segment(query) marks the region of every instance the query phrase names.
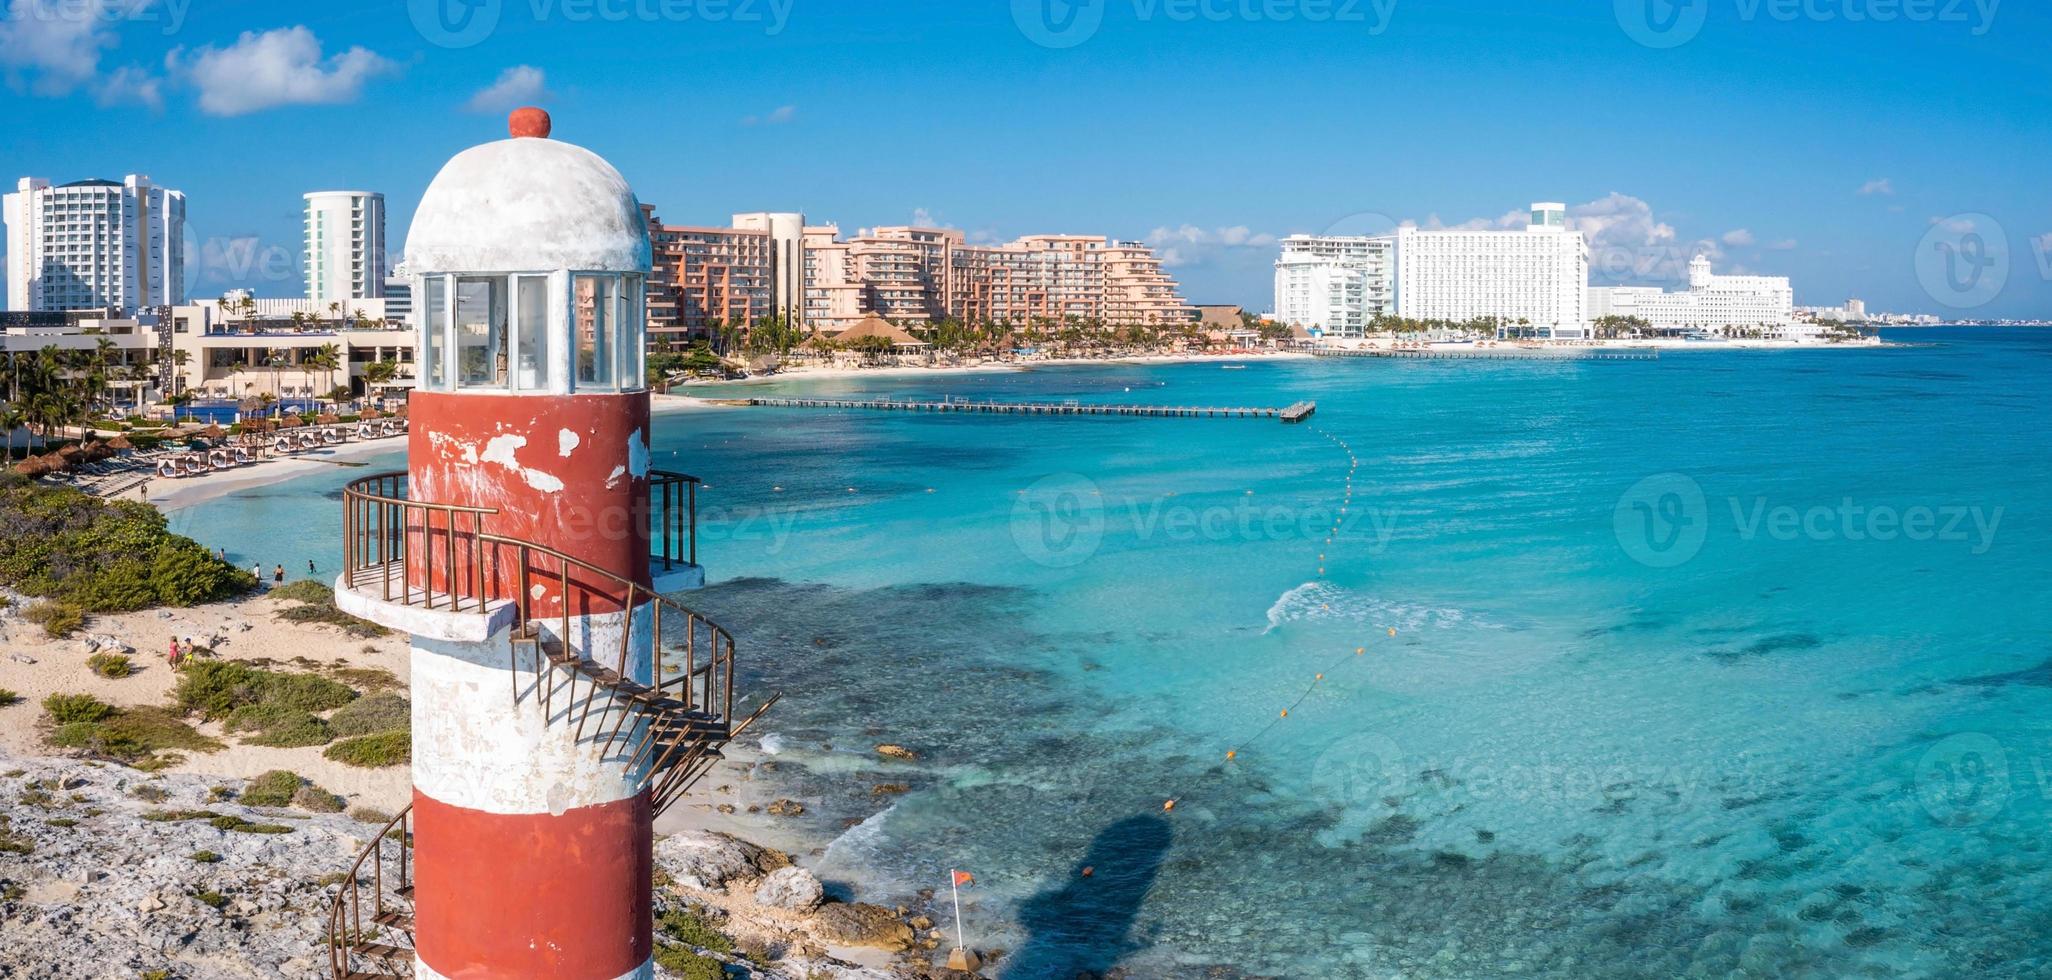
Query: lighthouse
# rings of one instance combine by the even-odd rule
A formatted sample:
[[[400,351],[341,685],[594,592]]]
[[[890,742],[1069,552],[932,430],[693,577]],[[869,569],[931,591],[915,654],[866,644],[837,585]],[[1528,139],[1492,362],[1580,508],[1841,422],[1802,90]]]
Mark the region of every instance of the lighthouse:
[[[621,174],[592,151],[552,138],[549,116],[530,107],[511,115],[508,138],[461,151],[442,168],[422,197],[405,246],[405,267],[415,283],[416,387],[409,400],[407,470],[359,479],[344,492],[345,567],[335,590],[342,609],[411,635],[413,804],[358,860],[330,915],[330,949],[335,977],[540,977],[593,980],[652,976],[651,857],[653,819],[719,759],[718,748],[760,714],[734,719],[734,643],[726,631],[670,597],[704,584],[695,546],[696,479],[651,468],[643,303],[651,256],[644,212]]]

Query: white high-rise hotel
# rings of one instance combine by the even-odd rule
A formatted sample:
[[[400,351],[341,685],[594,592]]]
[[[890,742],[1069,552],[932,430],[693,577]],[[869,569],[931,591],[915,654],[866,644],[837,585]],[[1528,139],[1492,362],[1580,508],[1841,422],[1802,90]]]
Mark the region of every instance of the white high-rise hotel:
[[[1428,230],[1405,226],[1389,237],[1293,237],[1286,239],[1276,270],[1276,313],[1286,324],[1319,328],[1329,336],[1361,338],[1374,317],[1390,312],[1407,319],[1465,322],[1484,317],[1495,317],[1508,332],[1575,340],[1589,335],[1586,301],[1588,254],[1583,234],[1567,229],[1565,204],[1535,203],[1525,230]]]
[[[385,204],[383,194],[358,191],[326,191],[304,194],[307,297],[311,300],[326,302],[384,297],[387,276],[385,242]]]
[[[1689,290],[1676,292],[1644,287],[1590,288],[1591,317],[1617,316],[1639,318],[1656,330],[1668,331],[1744,329],[1758,328],[1770,336],[1786,335],[1793,326],[1793,290],[1788,277],[1715,275],[1709,258],[1699,255],[1689,265]]]
[[[124,310],[185,303],[184,194],[153,185],[146,175],[129,175],[123,181],[85,180],[53,187],[46,179],[22,178],[15,193],[4,195],[4,218],[7,226],[8,308],[19,311]]]
[[[1319,328],[1325,335],[1354,339],[1364,337],[1372,319],[1393,312],[1393,264],[1394,238],[1292,235],[1282,241],[1282,254],[1276,265],[1275,292],[1275,314],[1285,324]]]

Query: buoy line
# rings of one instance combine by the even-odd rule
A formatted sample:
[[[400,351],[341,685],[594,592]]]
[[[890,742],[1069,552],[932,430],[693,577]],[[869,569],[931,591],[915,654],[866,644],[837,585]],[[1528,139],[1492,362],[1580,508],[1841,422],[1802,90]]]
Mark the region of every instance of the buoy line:
[[[1229,763],[1237,761],[1243,749],[1257,744],[1301,707],[1329,677],[1350,662],[1366,658],[1365,643],[1338,659],[1323,671],[1317,672],[1298,697],[1251,736],[1229,744],[1224,753],[1224,761]],[[1323,581],[1327,577],[1328,556],[1339,537],[1353,494],[1353,480],[1361,462],[1346,441],[1322,429],[1313,428],[1317,433],[1338,447],[1349,459],[1342,492],[1341,504],[1316,559],[1317,578]],[[1172,812],[1183,797],[1178,795],[1166,799],[1161,808],[1165,812]],[[1394,639],[1398,633],[1395,627],[1387,627],[1387,637]],[[1321,608],[1329,609],[1329,604],[1321,604]]]

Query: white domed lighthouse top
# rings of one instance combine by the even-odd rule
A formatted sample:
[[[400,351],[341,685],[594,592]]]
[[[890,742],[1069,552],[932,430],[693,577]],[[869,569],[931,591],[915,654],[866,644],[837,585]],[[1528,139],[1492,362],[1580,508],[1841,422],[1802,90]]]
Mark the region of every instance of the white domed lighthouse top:
[[[411,223],[405,250],[407,268],[420,273],[580,271],[646,273],[652,265],[646,220],[635,196],[623,176],[600,156],[576,145],[549,139],[547,116],[538,110],[519,110],[512,119],[514,137],[465,149],[445,164],[426,191]]]

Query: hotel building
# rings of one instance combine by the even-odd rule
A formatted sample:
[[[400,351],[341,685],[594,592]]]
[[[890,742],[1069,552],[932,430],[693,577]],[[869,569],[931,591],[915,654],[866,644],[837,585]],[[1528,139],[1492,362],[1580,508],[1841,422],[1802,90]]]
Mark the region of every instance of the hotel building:
[[[1291,235],[1283,241],[1276,267],[1274,311],[1277,319],[1286,325],[1316,330],[1328,337],[1355,339],[1365,337],[1370,323],[1377,317],[1394,313],[1392,268],[1395,238],[1381,237]]]
[[[358,191],[324,191],[305,194],[305,269],[308,298],[322,302],[383,297],[387,275],[385,243],[385,204],[383,194]]]
[[[1788,277],[1715,275],[1709,258],[1698,255],[1689,265],[1689,289],[1672,293],[1656,288],[1629,287],[1589,289],[1591,319],[1609,316],[1632,317],[1645,321],[1653,330],[1723,332],[1728,330],[1756,328],[1776,336],[1794,323],[1793,291]]]
[[[1284,241],[1276,266],[1275,309],[1278,319],[1292,327],[1316,328],[1332,338],[1362,338],[1377,317],[1390,314],[1408,319],[1465,322],[1485,317],[1498,319],[1506,333],[1575,340],[1589,336],[1587,304],[1588,249],[1582,233],[1568,229],[1564,204],[1534,203],[1529,224],[1524,230],[1428,230],[1405,226],[1392,235],[1371,237],[1294,235]]]
[[[8,308],[15,311],[134,310],[185,301],[185,200],[182,192],[155,186],[147,176],[131,174],[122,181],[86,180],[55,186],[41,178],[21,178],[14,193],[4,195],[4,219],[7,226]]]
[[[1462,322],[1484,317],[1497,318],[1507,332],[1559,339],[1578,339],[1588,336],[1587,296],[1588,250],[1582,233],[1567,229],[1565,204],[1534,203],[1530,222],[1525,230],[1426,230],[1406,226],[1395,234],[1395,295],[1397,315],[1408,319]]]
[[[1149,246],[1097,236],[1031,235],[1003,245],[971,245],[960,230],[907,226],[869,228],[844,241],[837,225],[808,225],[800,213],[766,212],[734,215],[732,227],[665,226],[646,205],[655,264],[649,285],[648,316],[651,342],[703,336],[716,324],[746,325],[773,314],[816,332],[835,333],[873,314],[908,326],[944,318],[1017,324],[1075,318],[1115,325],[1187,323],[1191,311]]]

